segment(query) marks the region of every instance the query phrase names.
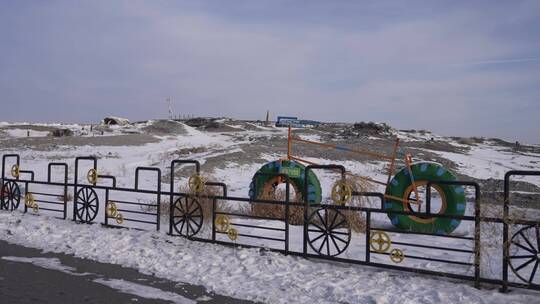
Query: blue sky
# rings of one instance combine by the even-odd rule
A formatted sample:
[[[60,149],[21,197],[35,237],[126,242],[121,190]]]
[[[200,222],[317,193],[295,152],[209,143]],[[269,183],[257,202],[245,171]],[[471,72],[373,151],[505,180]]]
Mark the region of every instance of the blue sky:
[[[274,115],[283,114],[325,121],[381,121],[402,129],[428,129],[444,135],[497,137],[540,144],[540,1],[19,1],[0,0],[0,120],[47,122],[96,122],[106,115],[124,116],[133,120],[167,117],[165,97],[172,96],[175,113],[255,119],[263,119],[267,109]]]

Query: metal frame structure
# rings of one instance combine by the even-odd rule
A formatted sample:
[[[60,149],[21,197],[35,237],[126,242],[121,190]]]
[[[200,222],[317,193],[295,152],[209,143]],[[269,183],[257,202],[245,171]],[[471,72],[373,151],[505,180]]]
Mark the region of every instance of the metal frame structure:
[[[389,162],[388,171],[388,176],[386,182],[376,180],[368,177],[355,174],[345,171],[343,175],[359,178],[369,182],[388,187],[395,172],[396,164],[398,160],[399,148],[400,139],[396,137],[396,138],[391,155],[388,155],[372,151],[360,149],[355,149],[343,146],[312,141],[303,139],[293,135],[291,127],[288,127],[288,135],[287,154],[284,159],[296,161],[310,165],[318,165],[318,164],[301,158],[292,154],[293,144],[295,142],[307,144],[341,151],[370,157]],[[423,203],[420,197],[417,185],[412,174],[409,174],[415,199],[407,199],[384,194],[384,198],[411,204],[420,205]],[[405,167],[411,172],[412,160],[412,156],[409,154],[404,154],[403,159]]]
[[[540,291],[540,286],[532,278],[539,276],[537,269],[540,262],[538,247],[526,245],[515,240],[526,228],[538,233],[540,219],[529,220],[513,219],[509,211],[511,187],[510,178],[517,175],[526,176],[540,176],[540,171],[511,171],[506,173],[504,188],[504,213],[501,218],[481,216],[480,187],[476,182],[446,181],[429,181],[426,190],[426,205],[431,205],[431,185],[456,185],[471,188],[473,214],[462,216],[435,214],[428,212],[389,211],[383,209],[385,194],[374,192],[354,192],[352,196],[372,198],[380,201],[380,208],[341,205],[308,203],[307,198],[300,202],[291,201],[289,177],[284,174],[269,174],[281,177],[286,183],[286,197],[282,200],[254,199],[230,196],[226,184],[218,182],[206,182],[204,186],[221,188],[220,195],[210,195],[203,193],[187,193],[176,188],[175,168],[190,165],[195,167],[194,174],[200,174],[200,163],[195,160],[172,160],[169,191],[162,190],[161,169],[152,167],[139,167],[135,169],[133,188],[119,187],[114,176],[98,174],[98,160],[94,157],[79,157],[75,159],[74,179],[70,182],[67,163],[49,163],[46,181],[37,181],[33,171],[20,169],[20,156],[13,153],[2,156],[2,187],[0,193],[0,209],[11,212],[17,210],[32,214],[44,211],[62,213],[62,218],[67,219],[68,204],[74,205],[71,220],[88,224],[99,223],[107,227],[160,230],[161,221],[160,204],[162,197],[169,197],[168,235],[182,236],[194,241],[207,242],[231,246],[254,247],[252,240],[277,243],[278,247],[258,246],[285,254],[342,262],[472,281],[477,288],[481,283],[498,284],[504,292],[510,287],[526,288]],[[445,235],[398,230],[384,225],[380,218],[391,213],[409,215],[449,218],[472,223],[472,231],[467,234],[453,234]],[[503,226],[503,265],[501,278],[483,277],[481,273],[481,226],[484,222]],[[362,238],[351,239],[351,226],[344,214],[354,214],[365,218],[364,254],[356,256],[344,256],[349,244]],[[272,217],[258,216],[238,211],[220,210],[221,201],[231,204],[272,205],[283,209],[283,215]],[[291,208],[297,208],[303,212],[303,235],[301,244],[291,242]],[[528,250],[527,260],[534,270],[525,277],[519,272],[526,266],[516,265],[513,261],[522,257],[513,255],[512,250],[516,245],[518,249]],[[462,272],[443,271],[410,265],[407,261],[425,261],[460,268]],[[305,175],[314,170],[327,170],[338,173],[341,179],[346,173],[345,167],[338,165],[307,165]],[[142,189],[140,183],[142,172],[157,175],[153,180],[157,186],[152,189]],[[136,214],[153,218],[149,220],[126,217],[112,224],[110,209],[119,214]],[[41,197],[56,197],[57,201],[37,199],[31,204],[25,201],[24,208],[13,203],[20,200],[29,194]],[[137,202],[123,198],[129,194],[146,195],[150,203]],[[79,180],[83,160],[89,163],[88,181]],[[451,259],[442,257],[441,253],[454,252],[464,255],[464,259]],[[457,240],[462,245],[446,246],[437,244],[436,240]],[[17,176],[7,177],[6,171],[8,159],[18,170],[10,170]],[[88,218],[79,216],[79,208],[85,208],[93,212]],[[407,248],[421,248],[424,255],[407,254]],[[136,211],[125,206],[153,207],[157,210]],[[211,214],[197,211],[205,204],[211,204]],[[403,240],[404,235],[423,236],[414,242]],[[268,221],[283,222],[283,228],[265,225]],[[204,216],[211,216],[205,223],[210,232],[206,237],[203,232]],[[62,171],[62,175],[54,178],[55,167]],[[67,193],[73,188],[73,201],[69,200]],[[32,192],[38,185],[48,190]],[[81,190],[95,195],[79,196]],[[62,205],[61,209],[48,208],[49,205]],[[281,236],[268,236],[263,232],[270,232]],[[517,275],[511,278],[508,269]],[[60,189],[60,194],[49,192]],[[255,178],[266,175],[260,172]],[[115,202],[116,208],[108,208]],[[512,236],[511,231],[517,229]]]

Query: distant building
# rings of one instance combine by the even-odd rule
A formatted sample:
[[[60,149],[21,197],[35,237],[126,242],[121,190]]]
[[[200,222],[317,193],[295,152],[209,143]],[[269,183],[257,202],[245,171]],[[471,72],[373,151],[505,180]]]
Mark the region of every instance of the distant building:
[[[298,128],[311,127],[316,126],[320,124],[320,122],[311,120],[299,120],[298,117],[280,116],[278,116],[277,119],[275,126],[278,127],[293,127]]]
[[[308,126],[317,126],[321,124],[322,123],[317,121],[311,120],[299,120],[299,122],[301,125]]]
[[[278,127],[287,127],[291,126],[291,127],[298,124],[298,118],[296,117],[278,116],[277,119],[275,126]]]

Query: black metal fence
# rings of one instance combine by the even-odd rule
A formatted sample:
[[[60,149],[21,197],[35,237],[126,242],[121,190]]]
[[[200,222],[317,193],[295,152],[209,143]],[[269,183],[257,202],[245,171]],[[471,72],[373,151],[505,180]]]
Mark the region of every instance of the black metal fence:
[[[193,160],[172,160],[168,192],[162,190],[162,173],[159,168],[139,167],[135,169],[134,187],[119,187],[115,176],[99,174],[98,159],[94,157],[79,157],[75,159],[74,180],[69,180],[67,164],[55,162],[47,165],[47,181],[37,181],[32,170],[21,170],[20,155],[8,154],[2,156],[2,187],[0,193],[0,209],[8,211],[21,210],[32,214],[47,213],[67,220],[68,204],[72,205],[71,220],[82,223],[99,223],[109,227],[160,230],[162,215],[168,219],[168,235],[182,236],[192,240],[233,246],[260,247],[286,254],[448,277],[472,281],[478,288],[481,283],[500,284],[502,291],[507,291],[509,286],[540,290],[538,270],[540,266],[540,219],[519,219],[512,216],[510,209],[512,205],[510,178],[514,176],[540,176],[540,171],[509,171],[505,176],[502,216],[488,217],[481,214],[480,185],[474,182],[450,181],[429,181],[426,187],[426,212],[390,211],[384,209],[384,194],[373,192],[352,192],[354,199],[375,200],[379,207],[356,205],[340,205],[329,203],[310,203],[306,196],[300,201],[291,200],[289,176],[282,174],[267,174],[281,178],[285,185],[284,199],[258,199],[230,196],[225,183],[204,181],[205,187],[219,189],[210,193],[181,191],[174,170],[179,166],[194,166],[194,173],[200,173],[200,164]],[[450,185],[468,188],[468,214],[460,216],[431,213],[431,185]],[[399,229],[392,226],[386,216],[390,214],[435,218],[446,218],[463,222],[461,228],[449,234],[441,234]],[[501,258],[502,268],[498,277],[482,275],[483,250],[481,226],[486,223],[502,226]],[[314,170],[328,170],[344,177],[345,167],[337,165],[306,167],[305,175]],[[272,211],[261,214],[253,211],[258,207]],[[361,227],[353,226],[355,220],[361,219]],[[86,178],[81,178],[83,172],[87,172]],[[141,181],[145,177],[144,189]],[[255,178],[266,174],[259,173]]]

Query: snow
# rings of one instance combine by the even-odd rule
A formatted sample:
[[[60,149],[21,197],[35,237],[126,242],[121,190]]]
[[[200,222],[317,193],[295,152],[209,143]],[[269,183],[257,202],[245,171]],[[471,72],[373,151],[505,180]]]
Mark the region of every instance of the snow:
[[[212,300],[212,298],[208,296],[202,296],[196,299],[197,301],[204,302]]]
[[[212,134],[200,131],[192,127],[185,124],[182,124],[184,128],[188,134],[187,136],[178,136],[177,139],[182,142],[185,142],[184,147],[208,147],[212,148],[219,147],[226,147],[232,145],[228,137],[218,133]]]
[[[264,162],[259,163],[245,164],[241,165],[233,162],[225,164],[224,168],[215,168],[211,174],[215,180],[227,180],[227,189],[229,195],[244,197],[248,195],[249,189],[246,185],[250,186],[249,185],[253,176],[257,170],[265,164]],[[269,161],[273,158],[265,158]]]
[[[510,170],[540,170],[540,154],[528,153],[526,154],[516,153],[510,150],[486,144],[480,144],[482,145],[472,146],[470,150],[467,154],[463,154],[450,152],[434,151],[430,151],[455,162],[459,167],[459,172],[472,177],[483,179],[493,178],[498,179],[504,179],[504,174]],[[540,185],[540,181],[536,181],[536,185]]]
[[[169,292],[156,288],[127,281],[119,279],[111,279],[97,278],[92,281],[120,291],[121,292],[130,294],[149,299],[157,299],[179,304],[194,304],[196,302],[172,292]],[[99,276],[92,273],[77,273],[75,268],[62,264],[58,258],[34,258],[10,256],[5,256],[1,259],[9,261],[23,263],[29,263],[45,269],[59,271],[70,275],[81,276]],[[210,297],[206,297],[207,299],[211,299]]]
[[[274,131],[280,130],[272,125],[274,124],[272,123],[271,123],[267,126],[251,123],[246,123],[246,124],[257,128],[261,130]]]
[[[37,131],[33,130],[17,129],[0,129],[9,136],[18,138],[23,137],[45,137],[49,135],[51,133],[48,131]]]
[[[197,302],[186,298],[175,293],[171,292],[164,291],[160,289],[131,282],[123,280],[117,279],[100,279],[102,278],[93,280],[95,282],[118,290],[122,292],[138,296],[143,298],[150,299],[154,299],[158,300],[169,301],[176,304],[196,304]]]
[[[51,270],[55,270],[72,275],[81,275],[76,273],[75,274],[76,269],[72,267],[64,265],[61,262],[58,258],[35,258],[21,257],[9,256],[5,256],[1,258],[4,260],[15,262],[32,264],[39,267]]]
[[[402,140],[409,141],[429,141],[433,138],[435,140],[440,140],[442,139],[444,140],[447,139],[437,135],[430,132],[421,132],[415,131],[413,132],[397,131],[392,132],[400,139]]]
[[[299,137],[304,140],[306,140],[316,142],[321,142],[321,138],[320,135],[314,134],[302,134],[297,137]]]
[[[118,186],[133,186],[133,172],[137,166],[155,166],[160,168],[164,171],[170,164],[173,152],[183,148],[190,148],[205,147],[211,150],[228,150],[220,152],[213,151],[193,154],[189,158],[200,160],[203,164],[206,157],[219,155],[219,153],[229,153],[240,150],[233,150],[235,146],[244,141],[232,142],[228,136],[220,134],[209,134],[201,132],[184,124],[187,134],[183,135],[163,137],[159,143],[152,143],[138,146],[134,149],[120,146],[83,146],[77,147],[59,146],[55,149],[50,151],[43,151],[37,154],[33,150],[24,148],[14,151],[3,151],[3,153],[19,153],[22,160],[21,169],[30,168],[35,172],[37,180],[46,180],[47,166],[50,159],[68,163],[70,171],[69,175],[71,180],[74,175],[74,159],[79,156],[86,155],[93,155],[99,158],[98,170],[99,174],[114,174],[117,178]],[[89,162],[81,163],[80,176],[85,176],[90,167]]]
[[[52,252],[63,252],[80,257],[134,268],[143,273],[175,281],[205,286],[209,291],[233,297],[270,303],[430,303],[438,302],[449,303],[535,303],[536,294],[522,290],[507,294],[502,294],[493,289],[476,289],[464,282],[385,270],[369,267],[321,262],[254,249],[239,249],[191,241],[178,237],[171,237],[155,232],[103,228],[99,225],[83,225],[42,216],[25,215],[15,212],[11,213],[0,213],[0,238],[9,242]],[[112,287],[133,293],[142,288],[120,281],[99,281]]]

